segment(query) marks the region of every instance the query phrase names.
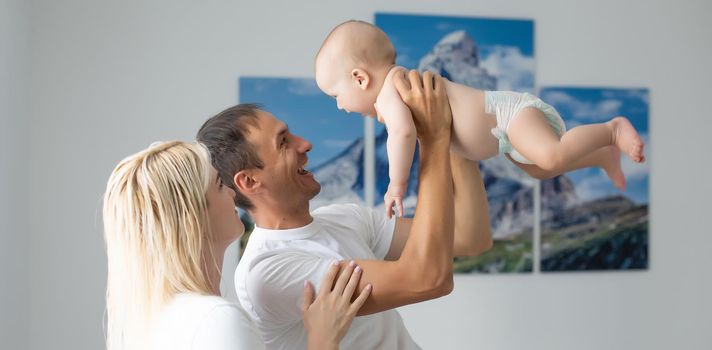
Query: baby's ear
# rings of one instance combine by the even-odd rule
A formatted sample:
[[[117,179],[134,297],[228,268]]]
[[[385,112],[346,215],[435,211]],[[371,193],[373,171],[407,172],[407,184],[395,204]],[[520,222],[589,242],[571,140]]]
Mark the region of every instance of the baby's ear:
[[[365,91],[368,87],[370,82],[370,76],[365,70],[357,68],[351,71],[351,78],[354,83],[360,88]]]

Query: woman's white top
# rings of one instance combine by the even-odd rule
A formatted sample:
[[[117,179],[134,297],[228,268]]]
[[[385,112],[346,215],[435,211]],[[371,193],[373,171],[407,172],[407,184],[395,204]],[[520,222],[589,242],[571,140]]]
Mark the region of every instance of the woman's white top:
[[[209,296],[193,294],[179,294],[164,307],[151,333],[151,344],[150,349],[193,350],[260,350],[265,348],[262,338],[254,323],[248,315],[241,307],[218,296]]]

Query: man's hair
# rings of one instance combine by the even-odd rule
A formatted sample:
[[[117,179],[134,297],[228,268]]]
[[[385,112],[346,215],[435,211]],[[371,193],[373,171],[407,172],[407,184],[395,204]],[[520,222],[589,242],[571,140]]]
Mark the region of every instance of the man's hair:
[[[248,210],[253,208],[253,203],[242,194],[234,183],[234,175],[238,172],[246,169],[263,168],[264,164],[259,157],[255,148],[245,137],[250,133],[250,128],[259,128],[257,122],[260,106],[256,104],[241,104],[228,108],[207,120],[197,133],[197,141],[205,145],[210,153],[213,165],[218,172],[223,183],[235,191],[235,205],[243,209]]]

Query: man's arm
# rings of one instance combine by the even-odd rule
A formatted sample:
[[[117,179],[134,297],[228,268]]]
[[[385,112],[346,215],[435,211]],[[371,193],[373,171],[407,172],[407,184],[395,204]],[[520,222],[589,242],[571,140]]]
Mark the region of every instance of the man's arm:
[[[488,204],[483,182],[477,163],[450,152],[450,161],[452,172],[454,199],[454,256],[476,256],[490,249],[492,245],[491,232],[488,209]],[[413,222],[412,218],[399,218],[396,224],[393,239],[386,260],[393,260],[398,259],[408,239]]]
[[[401,306],[439,297],[450,293],[453,287],[452,273],[453,233],[454,228],[453,211],[453,191],[449,152],[451,119],[451,114],[442,79],[438,76],[434,79],[429,71],[424,74],[422,83],[417,72],[411,71],[407,81],[402,73],[396,75],[395,80],[396,86],[403,100],[412,111],[420,142],[419,199],[409,239],[405,244],[399,259],[392,261],[370,260],[357,260],[358,264],[363,270],[358,289],[360,290],[368,284],[372,284],[372,291],[364,306],[359,311],[359,315],[375,313]]]
[[[488,208],[488,203],[483,181],[477,162],[469,160],[452,152],[450,156],[454,190],[455,215],[454,256],[476,256],[490,249],[492,245],[492,239]]]

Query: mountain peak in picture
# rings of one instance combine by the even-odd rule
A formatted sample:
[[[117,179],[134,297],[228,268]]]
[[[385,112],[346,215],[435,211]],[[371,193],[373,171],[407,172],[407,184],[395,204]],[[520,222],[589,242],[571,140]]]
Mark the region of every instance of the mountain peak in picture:
[[[489,74],[486,69],[480,67],[480,60],[476,42],[463,30],[458,30],[445,35],[432,49],[429,53],[422,57],[418,66],[418,70],[423,71],[427,70],[435,72],[452,81],[475,88],[485,90],[495,90],[497,86],[497,78]]]

